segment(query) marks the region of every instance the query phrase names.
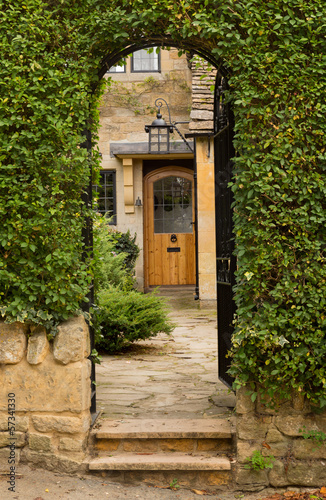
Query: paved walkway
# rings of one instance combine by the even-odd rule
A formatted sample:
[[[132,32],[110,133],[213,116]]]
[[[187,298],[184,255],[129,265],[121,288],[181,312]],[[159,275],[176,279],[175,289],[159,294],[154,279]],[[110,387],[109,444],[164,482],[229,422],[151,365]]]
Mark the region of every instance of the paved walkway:
[[[193,289],[187,288],[161,289],[161,295],[166,297],[171,309],[170,317],[177,325],[171,336],[163,334],[146,341],[140,341],[123,354],[111,356],[103,356],[102,364],[97,368],[97,409],[102,411],[102,417],[111,419],[138,418],[153,418],[162,419],[171,418],[192,419],[230,416],[235,399],[233,394],[228,394],[228,388],[218,380],[217,365],[217,321],[215,309],[199,309],[199,303],[193,300]]]

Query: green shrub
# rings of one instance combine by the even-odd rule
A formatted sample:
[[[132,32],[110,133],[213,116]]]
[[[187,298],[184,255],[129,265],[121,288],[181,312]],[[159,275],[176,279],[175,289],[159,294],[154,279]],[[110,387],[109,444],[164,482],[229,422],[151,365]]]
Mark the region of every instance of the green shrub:
[[[167,312],[165,302],[154,293],[150,294],[145,294],[135,291],[123,291],[117,288],[111,287],[109,290],[101,291],[98,295],[98,303],[94,312],[95,344],[97,348],[104,350],[108,353],[113,353],[136,341],[146,339],[155,336],[160,332],[168,334],[173,330],[174,326],[167,318]]]
[[[124,260],[125,268],[133,274],[137,257],[138,257],[140,250],[136,243],[136,239],[137,235],[131,236],[129,229],[126,233],[124,233],[117,231],[112,232],[111,235],[114,246],[116,252],[124,254]]]
[[[130,237],[129,230],[125,238],[124,233],[117,232],[113,232],[104,217],[98,216],[94,225],[94,255],[95,259],[94,270],[94,280],[95,294],[112,286],[119,287],[125,290],[131,290],[134,286],[134,264],[139,251],[138,247]],[[121,240],[126,241],[132,240],[130,245],[133,249],[131,256],[126,252],[122,251],[123,245],[117,247],[117,243]],[[124,248],[129,248],[126,244]],[[132,247],[132,243],[135,248]]]

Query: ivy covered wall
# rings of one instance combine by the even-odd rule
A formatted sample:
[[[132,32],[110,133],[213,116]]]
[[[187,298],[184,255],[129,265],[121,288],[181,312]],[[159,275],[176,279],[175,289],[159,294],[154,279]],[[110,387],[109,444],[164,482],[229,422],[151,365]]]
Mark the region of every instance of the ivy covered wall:
[[[111,0],[59,1],[49,0],[0,0],[0,27],[2,54],[0,77],[0,197],[0,282],[1,312],[6,320],[42,323],[49,328],[56,322],[76,313],[88,289],[90,269],[81,261],[82,244],[80,236],[84,216],[79,194],[87,186],[90,163],[97,163],[95,148],[91,159],[80,145],[83,141],[82,132],[86,124],[96,138],[98,99],[102,91],[96,75],[102,59],[114,50],[122,50],[131,43],[159,41],[206,52],[230,71],[230,86],[236,124],[235,144],[237,152],[233,190],[235,198],[234,215],[238,261],[236,296],[238,311],[232,372],[237,378],[237,385],[254,380],[272,395],[277,389],[287,396],[293,388],[305,394],[318,406],[326,406],[325,343],[326,320],[325,316],[326,276],[325,255],[325,182],[326,6],[324,0],[248,0],[179,0]]]

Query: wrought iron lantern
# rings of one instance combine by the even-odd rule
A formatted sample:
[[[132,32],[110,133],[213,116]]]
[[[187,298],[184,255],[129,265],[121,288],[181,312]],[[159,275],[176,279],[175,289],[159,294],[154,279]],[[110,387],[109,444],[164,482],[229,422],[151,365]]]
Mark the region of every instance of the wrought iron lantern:
[[[135,207],[141,207],[143,206],[141,200],[139,196],[138,196],[136,200],[135,201]]]
[[[149,135],[149,153],[160,154],[165,154],[170,152],[170,136],[173,132],[173,124],[171,123],[171,119],[169,107],[166,101],[162,98],[158,98],[155,102],[155,106],[157,107],[157,116],[151,125],[146,125],[145,130]],[[168,110],[169,116],[169,124],[162,118],[161,109],[164,102]]]

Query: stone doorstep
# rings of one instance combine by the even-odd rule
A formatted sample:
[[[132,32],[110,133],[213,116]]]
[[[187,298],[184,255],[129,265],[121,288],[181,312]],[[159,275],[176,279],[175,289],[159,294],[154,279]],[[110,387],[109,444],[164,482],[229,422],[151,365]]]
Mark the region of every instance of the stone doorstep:
[[[155,439],[107,439],[96,440],[93,447],[96,456],[106,456],[113,451],[115,455],[117,452],[150,453],[176,453],[201,454],[204,452],[214,452],[214,456],[227,456],[232,453],[232,441],[228,439],[197,439],[177,438]]]
[[[167,454],[161,453],[146,455],[131,453],[120,453],[116,455],[95,458],[90,460],[88,465],[90,471],[120,470],[146,470],[150,471],[157,470],[170,470],[187,471],[191,470],[196,471],[210,470],[211,471],[231,471],[231,465],[230,460],[226,458],[206,455],[200,455],[196,456],[183,454]]]
[[[231,439],[233,434],[231,428],[231,422],[226,419],[177,419],[155,420],[134,419],[119,421],[121,420],[106,420],[102,421],[99,429],[92,429],[92,435],[97,439],[159,439],[177,438],[208,439]]]

